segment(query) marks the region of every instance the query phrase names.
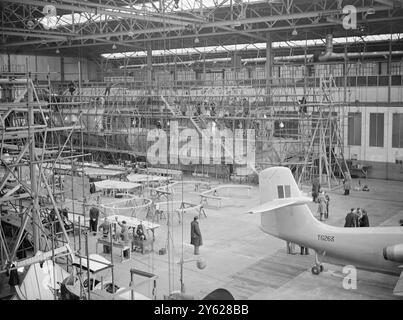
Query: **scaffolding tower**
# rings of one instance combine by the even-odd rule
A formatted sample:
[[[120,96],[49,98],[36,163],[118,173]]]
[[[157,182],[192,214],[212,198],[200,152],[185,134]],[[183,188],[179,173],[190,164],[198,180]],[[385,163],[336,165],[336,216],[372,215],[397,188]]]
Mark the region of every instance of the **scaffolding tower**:
[[[308,126],[301,125],[302,135],[305,141],[309,141],[309,145],[305,146],[305,151],[304,162],[298,177],[298,184],[305,183],[309,184],[315,179],[319,180],[320,185],[326,186],[331,189],[341,184],[339,179],[349,177],[349,170],[344,157],[343,127],[342,126],[344,113],[342,111],[344,104],[339,101],[341,100],[334,97],[341,92],[335,82],[331,74],[329,75],[320,77],[318,87],[311,87],[313,100],[306,103],[306,107],[311,109],[310,116],[306,115],[304,123]]]
[[[72,103],[58,101],[52,93],[49,72],[47,74],[48,84],[42,87],[33,81],[31,72],[24,74],[2,74],[0,81],[3,91],[2,97],[7,97],[0,105],[0,166],[1,170],[0,185],[0,274],[9,273],[48,260],[69,265],[73,261],[74,251],[68,232],[72,231],[75,236],[73,220],[73,231],[66,228],[66,212],[62,210],[61,202],[64,198],[65,187],[58,166],[79,160],[83,163],[83,151],[72,147],[71,135],[81,128],[80,116],[73,121],[69,121],[62,112],[62,106]],[[63,174],[73,178],[74,170],[72,165],[70,172]],[[47,91],[47,101],[43,101],[42,91]],[[14,90],[14,94],[10,93],[4,94],[4,90]]]

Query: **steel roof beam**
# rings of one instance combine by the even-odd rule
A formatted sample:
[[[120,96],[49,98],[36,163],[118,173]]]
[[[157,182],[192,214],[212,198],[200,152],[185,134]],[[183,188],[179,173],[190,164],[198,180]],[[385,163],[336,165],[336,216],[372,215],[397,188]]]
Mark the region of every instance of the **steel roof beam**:
[[[6,2],[22,4],[28,5],[41,6],[52,5],[60,9],[73,12],[83,12],[93,14],[97,14],[113,16],[123,18],[128,18],[147,21],[172,24],[185,26],[190,24],[190,22],[183,21],[152,16],[150,15],[142,15],[137,12],[130,13],[124,11],[131,11],[124,8],[120,9],[123,11],[117,11],[117,8],[110,6],[116,11],[106,10],[95,7],[91,7],[88,5],[93,3],[87,2],[83,3],[86,7],[82,6],[68,5],[55,2],[49,2],[37,0],[5,0]],[[105,4],[100,6],[105,7]]]
[[[314,18],[329,15],[335,11],[333,9],[321,12],[312,12],[283,15],[248,18],[240,20],[224,21],[217,21],[200,25],[200,30],[205,28],[224,27],[228,27],[235,24],[249,24],[265,22],[275,22],[287,20],[292,20],[308,18]],[[72,35],[72,39],[77,40],[103,38],[113,36],[117,37],[132,34],[132,35],[148,33],[149,34],[154,33],[169,32],[181,30],[185,30],[185,27],[160,27],[158,28],[148,29],[128,31],[112,33],[83,35],[78,36]],[[246,35],[257,31],[253,29],[249,30],[238,30],[234,29],[234,33],[238,33],[240,32]],[[385,6],[377,7],[377,11],[389,11],[391,7]],[[360,12],[367,12],[369,6],[356,9]],[[268,28],[267,31],[276,30],[275,28]],[[6,0],[9,1],[23,1],[21,0]],[[36,0],[27,0],[31,2]],[[369,20],[374,22],[374,19]]]
[[[91,43],[87,43],[68,45],[58,45],[51,48],[47,47],[35,49],[35,51],[44,51],[58,48],[61,49],[66,49],[76,47],[83,47],[104,45],[104,43],[96,42]],[[297,28],[319,28],[330,27],[338,24],[337,23],[327,22],[315,24],[314,26],[310,24],[297,26]],[[233,34],[233,32],[208,32],[210,33],[199,34],[198,36],[199,38],[215,36],[224,36]],[[148,42],[164,40],[165,38],[162,36],[155,38],[146,38],[138,40],[125,40],[125,44],[135,43],[139,41],[144,42]],[[275,27],[269,30],[267,28],[261,29],[255,29],[254,32],[280,31],[284,31],[289,29],[288,25],[283,27]],[[192,33],[187,35],[170,36],[169,39],[186,39],[196,37]],[[381,18],[374,20],[374,22],[380,22],[385,20]],[[401,20],[401,17],[389,18],[392,20]],[[31,44],[42,44],[41,40]],[[20,42],[20,46],[21,45],[27,42]],[[4,45],[5,48],[10,45]],[[359,20],[358,23],[362,23]],[[4,46],[0,46],[1,49]],[[140,47],[138,50],[142,50]],[[117,42],[118,46],[120,44]]]
[[[53,41],[66,41],[67,39],[67,37],[63,36],[59,36],[50,34],[38,33],[24,32],[14,31],[2,30],[0,29],[1,30],[1,34],[6,35],[15,36],[28,37],[45,38],[49,39]]]

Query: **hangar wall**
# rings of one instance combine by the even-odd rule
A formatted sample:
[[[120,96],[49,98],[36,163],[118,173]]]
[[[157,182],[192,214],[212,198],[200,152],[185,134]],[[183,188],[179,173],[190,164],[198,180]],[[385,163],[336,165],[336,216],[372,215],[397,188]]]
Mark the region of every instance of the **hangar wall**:
[[[50,77],[52,81],[63,81],[78,80],[78,64],[79,58],[56,56],[28,55],[10,54],[0,54],[0,72],[4,72],[23,73],[27,71],[35,72],[39,72],[43,73],[34,75],[34,79],[42,80],[46,80],[46,74],[49,65],[49,70],[51,73]],[[82,79],[84,82],[89,81],[96,81],[99,73],[97,65],[94,62],[81,57]]]

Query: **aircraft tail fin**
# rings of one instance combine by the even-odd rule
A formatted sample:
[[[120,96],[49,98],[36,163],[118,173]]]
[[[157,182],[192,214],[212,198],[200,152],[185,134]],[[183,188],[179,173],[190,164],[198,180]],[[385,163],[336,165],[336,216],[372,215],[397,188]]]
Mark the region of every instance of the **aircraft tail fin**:
[[[259,175],[260,204],[278,199],[295,198],[299,198],[302,196],[293,176],[290,169],[286,167],[272,167],[262,171]]]
[[[261,224],[264,231],[272,235],[285,239],[297,239],[301,237],[302,227],[308,225],[313,225],[317,223],[306,203],[311,202],[311,198],[303,196],[297,185],[290,169],[286,167],[272,167],[262,171],[259,175],[260,205],[250,210],[249,213],[261,213]]]

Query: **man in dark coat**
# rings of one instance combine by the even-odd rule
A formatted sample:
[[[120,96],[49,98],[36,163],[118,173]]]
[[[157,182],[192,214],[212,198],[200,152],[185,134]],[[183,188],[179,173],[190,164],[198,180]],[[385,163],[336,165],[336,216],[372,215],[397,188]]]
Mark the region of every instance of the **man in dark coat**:
[[[90,186],[90,194],[94,194],[96,191],[95,183],[91,183]]]
[[[350,190],[351,184],[350,179],[351,178],[347,177],[343,180],[344,194],[344,195],[348,195],[350,194]]]
[[[75,89],[75,85],[73,81],[71,81],[68,85],[68,89],[71,95],[72,97],[74,93],[76,88]]]
[[[94,235],[96,234],[97,230],[98,221],[99,215],[99,209],[95,207],[92,207],[90,210],[90,231],[94,233]]]
[[[194,253],[195,255],[199,255],[199,247],[203,244],[202,240],[202,236],[200,230],[197,216],[195,216],[193,221],[191,223],[191,244],[194,245]]]
[[[359,219],[359,223],[360,227],[369,227],[369,221],[368,216],[366,210],[362,210],[362,215],[360,221]]]
[[[330,198],[328,194],[326,192],[325,194],[326,204],[326,208],[325,219],[328,219],[329,215],[329,206]]]
[[[312,184],[312,194],[313,202],[317,202],[317,199],[319,194],[320,188],[320,184],[318,180],[316,179],[315,179]]]
[[[345,219],[345,223],[344,227],[357,227],[356,222],[357,219],[356,218],[357,216],[354,211],[356,210],[353,207],[350,212],[347,215]]]

